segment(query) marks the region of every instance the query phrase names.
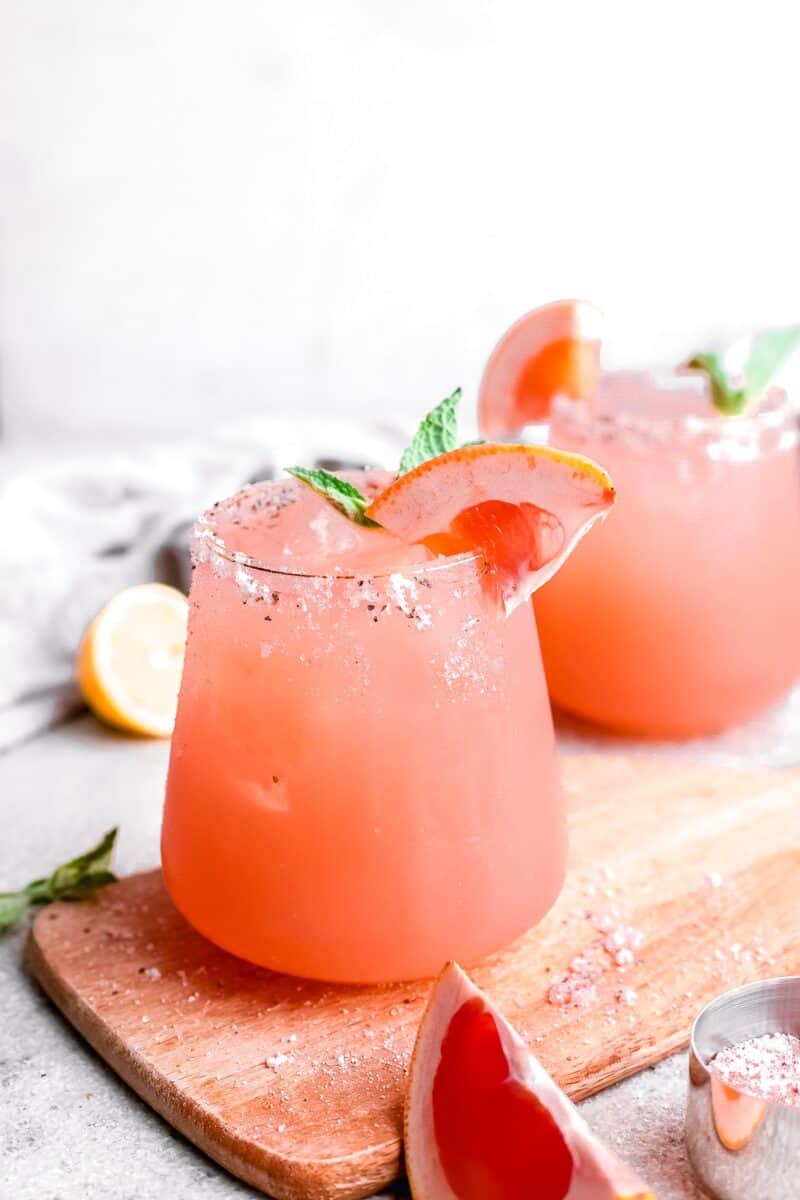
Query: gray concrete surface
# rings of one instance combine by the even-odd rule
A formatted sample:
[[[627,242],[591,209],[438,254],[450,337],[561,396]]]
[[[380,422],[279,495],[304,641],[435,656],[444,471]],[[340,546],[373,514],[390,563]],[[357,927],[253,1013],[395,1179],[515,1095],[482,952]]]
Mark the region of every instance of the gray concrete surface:
[[[78,1037],[25,974],[20,959],[25,930],[21,927],[0,942],[0,1197],[21,1200],[147,1200],[168,1195],[174,1200],[207,1200],[256,1194],[215,1166],[140,1102]],[[116,863],[119,874],[149,867],[158,862],[158,837],[167,745],[131,740],[106,731],[86,716],[0,757],[0,890],[21,885],[72,854],[88,847],[109,825],[121,825]],[[588,1100],[583,1109],[596,1131],[646,1177],[662,1200],[696,1200],[701,1196],[692,1183],[683,1148],[682,1125],[686,1070],[684,1056],[678,1056]]]

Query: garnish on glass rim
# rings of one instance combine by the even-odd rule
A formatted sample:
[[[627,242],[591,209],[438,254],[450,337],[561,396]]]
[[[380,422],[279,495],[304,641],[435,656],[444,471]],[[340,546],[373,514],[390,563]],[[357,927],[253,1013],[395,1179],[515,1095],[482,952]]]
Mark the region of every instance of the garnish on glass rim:
[[[487,583],[508,615],[550,579],[595,522],[604,519],[615,501],[613,482],[602,467],[581,455],[547,446],[502,443],[458,447],[425,462],[388,485],[370,504],[366,513],[407,544],[425,544],[433,553],[449,555],[480,550],[488,567]]]
[[[56,900],[74,900],[83,899],[97,888],[116,881],[116,876],[110,871],[110,862],[118,831],[115,827],[107,832],[97,845],[85,853],[57,867],[49,876],[34,880],[18,891],[0,892],[0,934],[19,920],[32,905],[44,905]]]
[[[410,444],[401,457],[398,474],[402,475],[431,459],[456,448],[458,444],[457,430],[458,410],[462,394],[460,388],[456,388],[452,394],[440,402],[422,421]]]
[[[547,447],[475,442],[459,447],[457,437],[457,412],[462,392],[458,388],[426,416],[402,458],[396,479],[370,502],[354,486],[325,471],[291,467],[290,473],[313,489],[346,516],[360,524],[386,529],[407,543],[421,543],[438,555],[480,550],[486,558],[499,604],[508,615],[551,577],[595,521],[603,519],[614,503],[613,483],[604,470],[581,456]]]
[[[509,328],[492,351],[483,373],[478,394],[479,426],[484,437],[504,440],[518,436],[526,425],[547,421],[556,396],[567,396],[577,401],[590,402],[596,391],[600,371],[601,339],[604,321],[601,312],[586,300],[559,300],[526,313]]]
[[[308,486],[346,517],[356,523],[368,527],[377,527],[377,523],[365,516],[365,511],[369,502],[354,485],[326,470],[298,467],[287,468],[288,473]]]
[[[718,410],[727,415],[739,415],[757,404],[781,367],[800,345],[800,325],[765,331],[754,335],[750,341],[749,353],[741,371],[741,377],[734,381],[724,367],[721,354],[717,352],[702,352],[695,355],[686,363],[687,368],[704,371],[708,375],[713,403]]]
[[[398,475],[403,475],[423,463],[458,447],[457,426],[458,408],[461,398],[461,389],[457,388],[425,416],[400,461]],[[347,518],[362,526],[378,528],[379,524],[365,515],[370,501],[354,485],[326,470],[297,467],[287,468],[288,473],[311,488]]]

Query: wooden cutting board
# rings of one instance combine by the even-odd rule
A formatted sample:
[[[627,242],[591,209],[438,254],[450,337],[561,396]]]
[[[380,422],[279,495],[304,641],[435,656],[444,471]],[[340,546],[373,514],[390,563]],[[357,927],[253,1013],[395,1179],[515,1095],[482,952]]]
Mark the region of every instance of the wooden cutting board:
[[[186,924],[169,902],[158,871],[127,878],[80,904],[55,904],[38,915],[29,940],[29,963],[46,992],[89,1042],[133,1088],[173,1125],[231,1172],[281,1200],[364,1197],[386,1185],[401,1171],[401,1120],[404,1083],[411,1047],[430,984],[422,983],[376,988],[328,986],[279,976],[247,965],[212,947]],[[800,940],[797,936],[800,890],[800,772],[732,772],[636,758],[577,757],[564,763],[572,832],[571,871],[559,904],[542,925],[471,972],[517,1026],[561,1085],[579,1099],[656,1061],[685,1044],[692,1019],[702,1005],[723,989],[752,979],[800,971]],[[599,973],[578,1005],[550,1003],[547,990],[566,975],[573,983],[584,974],[567,968],[577,954],[589,959]],[[621,930],[635,960],[619,967],[600,941]]]

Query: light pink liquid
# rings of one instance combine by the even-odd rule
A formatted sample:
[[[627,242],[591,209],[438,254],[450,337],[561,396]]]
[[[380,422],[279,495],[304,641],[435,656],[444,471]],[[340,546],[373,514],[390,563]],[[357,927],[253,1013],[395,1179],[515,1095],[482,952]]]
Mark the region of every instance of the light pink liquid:
[[[777,700],[800,675],[800,482],[796,419],[777,393],[757,418],[716,417],[703,387],[692,378],[672,376],[657,386],[651,376],[619,373],[603,380],[595,416],[563,401],[557,406],[551,426],[550,442],[594,457],[610,471],[618,491],[618,503],[606,523],[580,545],[556,577],[536,595],[535,605],[549,689],[554,703],[592,721],[634,732],[681,737],[709,733],[749,718]]]
[[[169,774],[162,843],[165,878],[177,906],[202,933],[234,954],[281,971],[332,980],[379,981],[432,975],[451,957],[469,963],[511,940],[542,917],[558,894],[564,873],[565,830],[552,727],[532,611],[525,605],[507,620],[487,599],[480,558],[431,559],[429,552],[353,525],[299,483],[258,484],[210,514],[196,529],[188,646]],[[371,477],[358,480],[366,492],[387,480]],[[242,560],[248,554],[271,569]]]

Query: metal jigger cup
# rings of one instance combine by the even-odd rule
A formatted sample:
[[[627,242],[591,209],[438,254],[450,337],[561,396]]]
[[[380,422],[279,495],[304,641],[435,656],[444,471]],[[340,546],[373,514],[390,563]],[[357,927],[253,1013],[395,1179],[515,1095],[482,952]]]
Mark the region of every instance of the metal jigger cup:
[[[720,1051],[733,1044],[770,1033],[783,1033],[800,1037],[800,976],[758,982],[727,992],[707,1005],[695,1020],[691,1033],[686,1129],[686,1142],[690,1161],[703,1188],[716,1200],[797,1200],[800,1195],[800,1108],[758,1099],[724,1088],[708,1069],[709,1062]]]

